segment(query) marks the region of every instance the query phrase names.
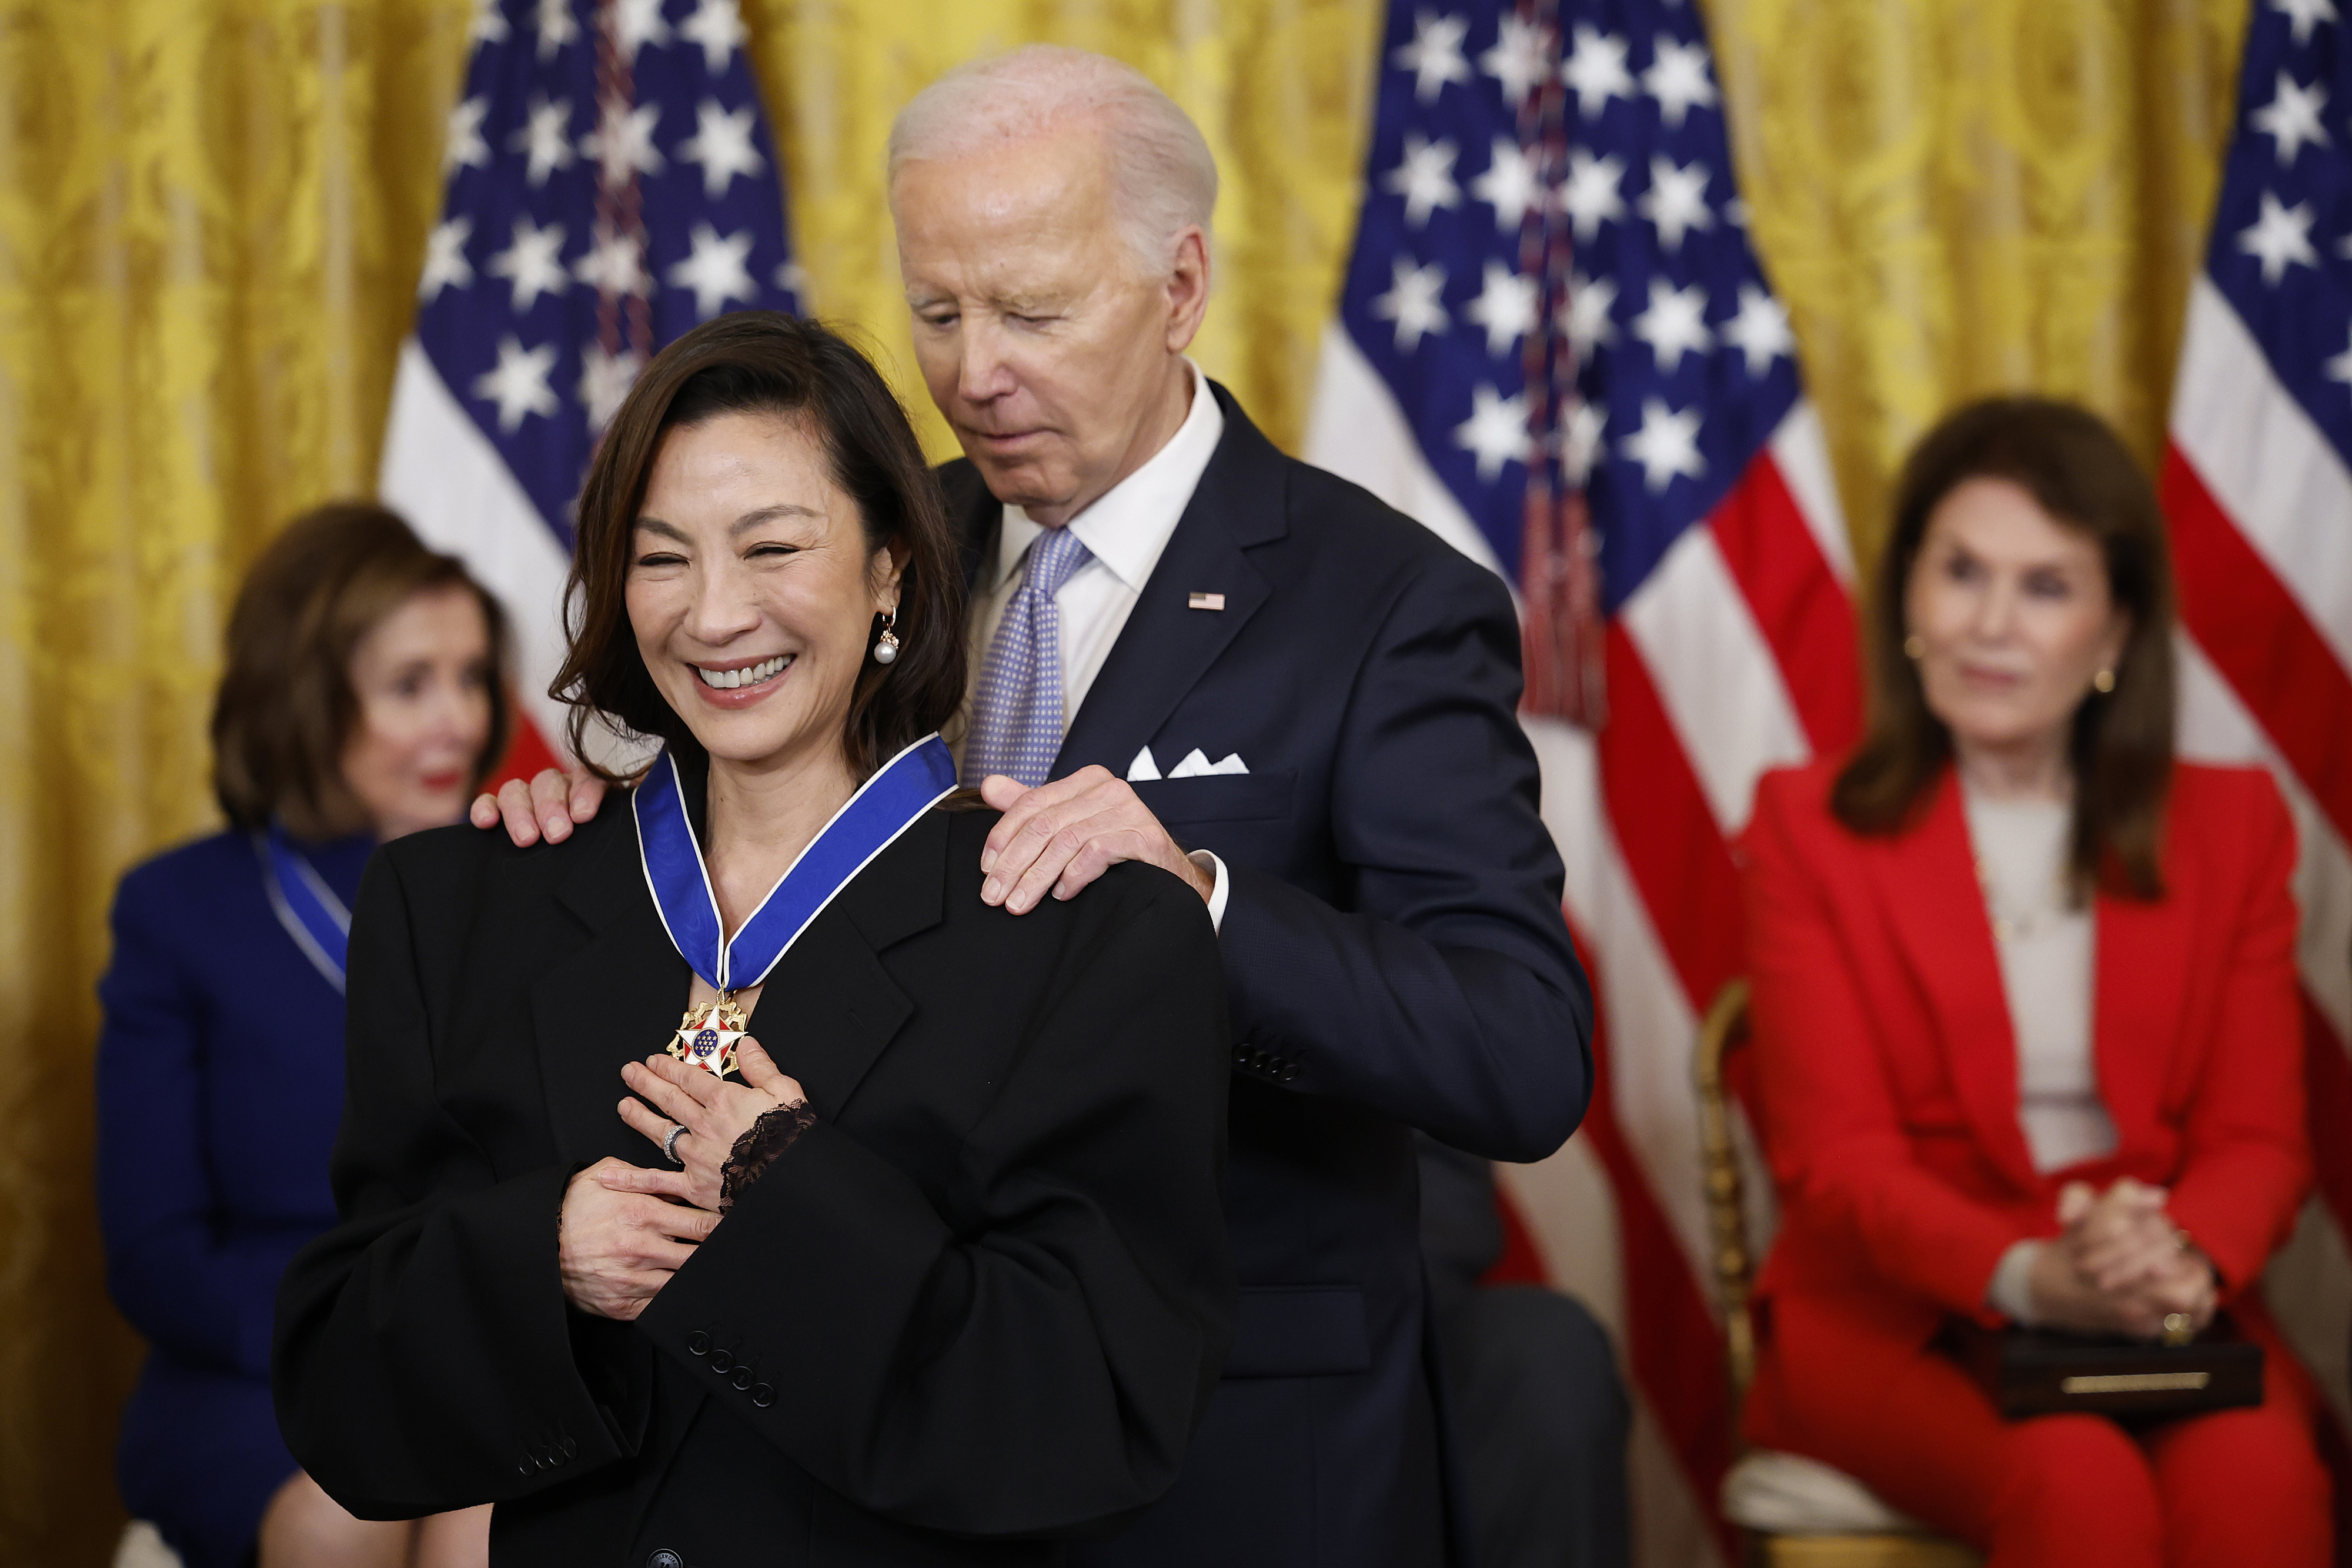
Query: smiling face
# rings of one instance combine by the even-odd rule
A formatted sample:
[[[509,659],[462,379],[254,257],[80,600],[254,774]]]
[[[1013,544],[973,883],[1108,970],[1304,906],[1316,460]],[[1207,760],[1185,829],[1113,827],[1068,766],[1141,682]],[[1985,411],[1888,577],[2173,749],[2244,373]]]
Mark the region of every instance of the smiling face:
[[[2006,479],[1979,476],[1954,487],[1930,516],[1904,595],[1907,629],[1922,644],[1917,666],[1927,707],[1950,730],[1956,749],[2063,755],[2073,718],[2098,671],[2116,667],[2130,631],[2129,615],[2115,603],[2101,548],[2089,534],[2054,520],[2024,487]]]
[[[490,634],[480,601],[472,589],[460,583],[418,591],[371,627],[353,649],[348,675],[359,709],[341,764],[345,787],[364,810],[381,841],[459,820],[480,767],[492,720]]]
[[[1195,227],[1177,237],[1174,269],[1164,280],[1146,277],[1115,221],[1110,169],[1097,133],[1080,125],[958,159],[908,161],[898,170],[890,193],[918,359],[929,393],[994,495],[1050,527],[1064,522],[1150,458],[1183,422],[1192,390],[1181,356],[1197,330],[1208,295],[1206,244]]]
[[[845,758],[845,727],[856,678],[868,655],[872,618],[898,604],[898,570],[888,549],[868,550],[858,507],[835,483],[823,447],[798,422],[776,414],[725,413],[664,434],[632,534],[624,599],[636,645],[657,689],[714,759],[759,768],[832,765]]]

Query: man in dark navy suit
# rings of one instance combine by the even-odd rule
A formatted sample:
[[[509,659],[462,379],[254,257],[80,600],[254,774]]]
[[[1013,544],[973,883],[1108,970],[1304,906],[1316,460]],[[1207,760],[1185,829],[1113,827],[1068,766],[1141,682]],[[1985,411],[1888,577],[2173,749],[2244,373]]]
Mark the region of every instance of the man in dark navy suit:
[[[1018,914],[1080,889],[1117,860],[1147,860],[1193,884],[1218,922],[1236,1043],[1226,1205],[1242,1287],[1233,1354],[1175,1488],[1124,1535],[1077,1552],[1086,1563],[1219,1567],[1436,1563],[1463,1552],[1420,1256],[1413,1128],[1486,1158],[1531,1162],[1555,1151],[1578,1124],[1591,1092],[1591,998],[1559,912],[1563,869],[1538,811],[1538,766],[1514,716],[1521,685],[1516,612],[1501,581],[1363,490],[1280,454],[1184,355],[1207,308],[1215,166],[1192,121],[1141,75],[1097,55],[1035,47],[951,74],[917,98],[893,127],[890,193],[919,361],[929,392],[968,455],[940,474],[972,573],[976,690],[961,766],[1004,817],[989,841],[981,895]],[[517,839],[563,836],[594,794],[550,776],[502,798]]]

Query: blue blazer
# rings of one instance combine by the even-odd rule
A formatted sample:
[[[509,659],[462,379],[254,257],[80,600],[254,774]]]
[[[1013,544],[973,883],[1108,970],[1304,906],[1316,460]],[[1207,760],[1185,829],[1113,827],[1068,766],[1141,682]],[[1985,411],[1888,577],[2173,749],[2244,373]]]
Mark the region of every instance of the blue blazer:
[[[1235,1042],[1225,1211],[1242,1288],[1231,1358],[1174,1490],[1118,1540],[1075,1554],[1084,1564],[1427,1565],[1460,1547],[1425,1308],[1412,1128],[1486,1158],[1530,1162],[1556,1151],[1579,1123],[1591,1092],[1591,995],[1561,915],[1563,869],[1538,811],[1538,766],[1515,713],[1521,689],[1518,622],[1498,579],[1357,486],[1280,454],[1219,386],[1226,429],[1193,497],[1066,737],[1054,777],[1098,763],[1122,778],[1147,744],[1163,774],[1195,747],[1213,762],[1237,752],[1249,772],[1141,782],[1137,792],[1183,847],[1215,851],[1232,878],[1220,943]],[[941,474],[974,570],[1002,517],[973,466],[957,461]],[[1223,593],[1223,610],[1190,609],[1192,592]]]
[[[307,959],[274,915],[251,838],[231,831],[160,854],[125,875],[112,909],[113,957],[98,988],[105,1017],[97,1056],[98,1193],[113,1301],[152,1348],[121,1419],[117,1477],[129,1511],[154,1522],[190,1568],[235,1568],[252,1548],[268,1498],[297,1468],[279,1436],[268,1384],[276,1291],[287,1265],[302,1245],[336,1223],[327,1169],[341,1112],[344,1078],[343,997]],[[363,836],[313,849],[312,864],[349,904],[374,844]]]

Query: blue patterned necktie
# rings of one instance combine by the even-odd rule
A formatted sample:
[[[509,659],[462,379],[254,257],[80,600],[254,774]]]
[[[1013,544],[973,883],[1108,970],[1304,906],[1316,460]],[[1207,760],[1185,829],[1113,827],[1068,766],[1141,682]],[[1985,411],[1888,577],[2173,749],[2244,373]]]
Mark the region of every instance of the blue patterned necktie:
[[[1006,775],[1032,787],[1045,782],[1063,740],[1065,717],[1059,613],[1054,596],[1073,573],[1094,558],[1067,527],[1045,529],[1028,549],[1022,580],[1010,597],[992,638],[975,689],[972,727],[964,749],[962,774],[965,784],[975,787],[988,775]]]

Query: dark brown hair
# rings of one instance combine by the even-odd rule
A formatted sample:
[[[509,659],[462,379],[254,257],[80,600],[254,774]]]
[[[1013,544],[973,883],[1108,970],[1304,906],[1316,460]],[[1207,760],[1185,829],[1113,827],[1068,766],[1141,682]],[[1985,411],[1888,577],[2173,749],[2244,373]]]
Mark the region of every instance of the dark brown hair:
[[[567,597],[568,653],[550,694],[574,706],[569,732],[574,754],[586,758],[585,727],[598,715],[620,728],[683,747],[695,744],[686,725],[659,692],[640,654],[624,602],[632,533],[664,434],[729,413],[772,414],[799,422],[823,444],[835,483],[857,506],[868,554],[896,541],[906,552],[895,626],[902,652],[890,665],[866,661],[856,678],[846,721],[845,751],[854,771],[863,779],[891,756],[942,726],[962,705],[966,662],[962,575],[944,500],[900,404],[863,353],[824,325],[775,312],[744,311],[721,316],[686,333],[654,358],[618,410],[595,455],[580,500],[576,550]],[[610,781],[627,780],[591,762]]]
[[[2073,404],[2035,397],[2003,397],[1974,403],[1948,416],[1914,449],[1897,485],[1891,537],[1879,563],[1864,632],[1871,699],[1867,731],[1835,782],[1831,803],[1838,819],[1858,833],[1891,833],[1905,827],[1951,755],[1950,734],[1927,707],[1918,673],[1906,652],[1906,594],[1930,518],[1942,501],[1968,479],[1992,476],[2020,485],[2058,523],[2088,536],[2100,549],[2113,601],[2131,620],[2112,694],[2088,695],[2076,709],[2069,748],[2076,782],[2071,859],[2078,898],[2095,885],[2148,900],[2161,896],[2160,836],[2173,759],[2175,679],[2172,637],[2175,599],[2164,517],[2148,480],[2116,434],[2095,415]]]
[[[318,840],[365,828],[367,817],[341,778],[341,760],[360,710],[350,666],[356,646],[378,622],[418,591],[451,586],[471,589],[483,608],[492,664],[489,732],[474,768],[477,788],[504,750],[509,721],[504,683],[505,629],[499,607],[457,559],[429,550],[398,515],[373,502],[347,501],[322,505],[290,522],[251,565],[228,623],[226,664],[211,721],[215,794],[232,824],[252,830],[277,817],[298,837]]]

